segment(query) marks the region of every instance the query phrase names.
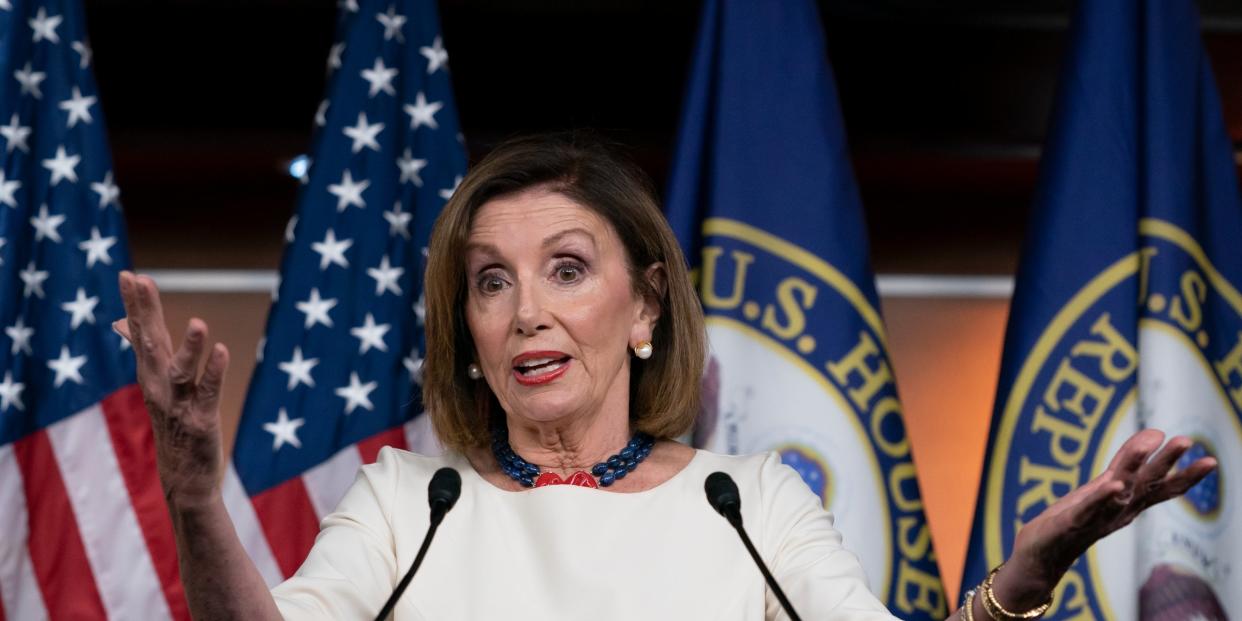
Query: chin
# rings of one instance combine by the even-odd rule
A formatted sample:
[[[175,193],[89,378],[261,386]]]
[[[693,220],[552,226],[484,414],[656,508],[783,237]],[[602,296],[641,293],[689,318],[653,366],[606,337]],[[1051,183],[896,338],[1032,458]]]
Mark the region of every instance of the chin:
[[[571,419],[574,415],[582,410],[582,403],[570,395],[556,394],[561,391],[551,391],[529,396],[516,400],[515,404],[519,406],[510,412],[517,418],[535,423],[551,423]]]

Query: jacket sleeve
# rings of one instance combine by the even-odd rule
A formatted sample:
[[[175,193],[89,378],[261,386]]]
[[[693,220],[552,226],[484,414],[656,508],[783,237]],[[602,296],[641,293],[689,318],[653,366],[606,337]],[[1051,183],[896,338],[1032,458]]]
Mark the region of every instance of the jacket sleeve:
[[[361,468],[354,482],[333,512],[322,520],[319,533],[307,558],[293,576],[271,590],[277,605],[285,619],[369,619],[375,616],[392,591],[398,579],[398,570],[391,524],[392,508],[402,473],[401,458],[392,448],[383,448],[376,463]]]
[[[834,518],[793,469],[781,463],[777,453],[772,453],[763,461],[760,481],[762,509],[761,549],[774,576],[802,618],[841,621],[889,621],[895,619],[869,589],[866,576],[857,556],[843,546],[841,533],[834,528]],[[766,620],[789,620],[772,591],[768,589],[765,602]]]

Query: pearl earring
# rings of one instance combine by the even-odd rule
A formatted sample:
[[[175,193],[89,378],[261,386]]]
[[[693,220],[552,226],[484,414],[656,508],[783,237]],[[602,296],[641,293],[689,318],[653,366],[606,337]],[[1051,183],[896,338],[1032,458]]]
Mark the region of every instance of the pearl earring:
[[[653,353],[653,346],[650,340],[643,340],[638,345],[633,348],[635,356],[644,360],[649,359]]]
[[[467,373],[470,379],[475,380],[481,379],[483,377],[483,373],[479,365],[475,363],[471,363],[467,369]]]

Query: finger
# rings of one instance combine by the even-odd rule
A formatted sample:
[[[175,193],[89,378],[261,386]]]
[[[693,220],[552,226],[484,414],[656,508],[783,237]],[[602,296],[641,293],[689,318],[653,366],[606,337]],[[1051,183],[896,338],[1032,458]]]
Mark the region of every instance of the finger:
[[[143,328],[145,314],[139,292],[136,277],[132,272],[122,271],[119,277],[121,294],[127,315],[125,325],[129,332],[129,339],[132,345],[137,364],[138,379],[146,391],[155,390],[157,385],[162,385],[165,366],[158,357],[153,358],[150,353],[153,349],[146,338]]]
[[[1137,479],[1140,494],[1152,493],[1157,492],[1180,458],[1192,446],[1192,441],[1184,436],[1177,436],[1170,440],[1147,462],[1140,468]]]
[[[1113,480],[1102,483],[1082,501],[1082,510],[1073,522],[1079,526],[1110,521],[1112,517],[1119,513],[1128,503],[1127,485],[1124,481]]]
[[[126,314],[125,327],[131,345],[135,345],[134,350],[141,363],[141,348],[136,346],[140,338],[141,322],[137,320],[139,313],[139,303],[133,273],[125,269],[118,276],[120,290]]]
[[[1055,515],[1074,512],[1079,507],[1086,506],[1092,496],[1098,492],[1100,487],[1108,484],[1113,480],[1107,472],[1094,478],[1072,490],[1059,501],[1046,508],[1042,514]]]
[[[193,392],[198,373],[207,336],[207,325],[201,319],[193,318],[188,322],[182,345],[174,355],[169,371],[169,379],[172,386],[174,399],[181,400],[188,399]]]
[[[135,295],[133,291],[133,273],[128,270],[122,270],[118,276],[118,284],[123,304],[127,314],[133,315],[133,306],[136,301]]]
[[[1216,459],[1212,457],[1202,457],[1183,469],[1168,476],[1161,489],[1161,497],[1154,502],[1162,502],[1167,499],[1179,496],[1184,494],[1210,474],[1214,470],[1219,466]]]
[[[1155,429],[1147,429],[1135,434],[1125,442],[1114,457],[1108,469],[1126,478],[1131,478],[1141,467],[1152,453],[1162,444],[1164,433]]]
[[[195,398],[195,411],[201,415],[217,416],[219,402],[225,375],[229,361],[228,349],[221,343],[217,343],[211,350]]]
[[[134,282],[138,300],[139,318],[144,337],[151,340],[151,345],[167,358],[173,354],[172,342],[164,319],[164,315],[158,289],[150,277],[143,275],[139,275],[134,277]]]
[[[132,345],[133,341],[128,324],[127,319],[123,318],[112,323],[112,327],[113,331]]]

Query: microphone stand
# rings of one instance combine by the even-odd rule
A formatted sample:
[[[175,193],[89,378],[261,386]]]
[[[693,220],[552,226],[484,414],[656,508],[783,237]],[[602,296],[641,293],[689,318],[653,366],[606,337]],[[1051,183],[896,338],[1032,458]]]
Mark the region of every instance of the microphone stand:
[[[792,621],[801,621],[799,616],[760,556],[743,527],[743,521],[740,510],[741,501],[739,491],[736,484],[728,474],[723,472],[714,472],[705,479],[705,490],[709,504],[729,522],[737,532],[752,559],[760,570],[766,582]]]
[[[429,485],[428,495],[430,507],[430,526],[412,564],[377,615],[374,621],[384,621],[391,613],[400,597],[406,589],[423,561],[438,527],[447,513],[454,505],[460,494],[460,476],[455,470],[446,467],[438,470],[433,476]]]
[[[728,521],[738,533],[745,547],[760,570],[767,584],[790,617],[792,621],[801,621],[799,616],[760,556],[742,525],[740,514],[736,519],[731,515],[725,515]]]

